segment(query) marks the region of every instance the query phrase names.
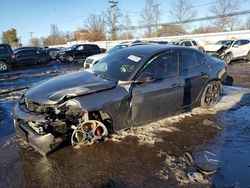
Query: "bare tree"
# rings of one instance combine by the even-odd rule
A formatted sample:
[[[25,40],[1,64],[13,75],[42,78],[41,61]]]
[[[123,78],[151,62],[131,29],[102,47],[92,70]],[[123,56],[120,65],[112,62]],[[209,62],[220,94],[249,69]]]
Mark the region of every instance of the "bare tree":
[[[100,15],[96,15],[92,14],[87,18],[87,24],[86,26],[89,32],[89,40],[92,41],[105,40],[105,19],[104,15],[98,14]]]
[[[177,25],[163,25],[165,26],[161,26],[158,30],[158,36],[162,37],[165,36],[174,36],[180,34],[180,33],[185,34],[187,33],[181,26]]]
[[[197,28],[196,28],[191,32],[194,34],[208,33],[219,32],[219,31],[218,27],[214,26],[208,26],[210,25],[206,26],[201,26]]]
[[[173,7],[169,14],[171,18],[175,21],[179,23],[178,25],[182,28],[185,29],[187,29],[188,25],[185,23],[183,23],[183,21],[187,21],[195,17],[196,13],[190,1],[191,0],[174,0],[176,1],[172,1],[172,7]]]
[[[113,7],[108,8],[106,12],[106,21],[108,28],[109,32],[111,35],[111,40],[116,40],[117,38],[117,32],[121,27],[120,20],[122,16],[122,14],[120,10],[117,6],[113,6]]]
[[[246,29],[250,29],[250,16],[248,16],[246,22]]]
[[[159,5],[161,4],[156,3],[155,0],[146,0],[144,9],[142,10],[141,17],[141,24],[146,27],[146,37],[150,37],[152,36],[153,28],[155,27],[156,34],[157,36],[158,24],[158,23],[160,19],[161,14],[159,9]]]
[[[133,35],[132,32],[129,31],[130,26],[131,28],[131,23],[132,23],[129,15],[126,13],[123,17],[122,21],[122,25],[121,26],[123,31],[122,32],[120,36],[119,37],[120,40],[129,39],[133,39]]]
[[[230,30],[234,30],[235,26],[237,26],[238,18],[236,17],[225,17],[224,15],[232,13],[240,10],[241,0],[218,0],[212,4],[210,8],[210,12],[215,15],[220,16],[222,16],[218,19],[210,21],[214,24],[214,25],[218,27],[220,31]]]
[[[29,41],[32,46],[39,46],[40,45],[40,41],[39,38],[31,38],[30,41]]]

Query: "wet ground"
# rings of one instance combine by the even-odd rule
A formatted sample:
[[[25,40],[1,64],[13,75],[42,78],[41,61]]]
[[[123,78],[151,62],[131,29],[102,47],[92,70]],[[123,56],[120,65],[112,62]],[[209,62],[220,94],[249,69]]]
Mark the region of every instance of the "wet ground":
[[[235,62],[228,67],[229,77],[226,82],[229,86],[224,87],[222,101],[214,108],[209,110],[195,109],[189,113],[166,119],[141,127],[124,130],[114,134],[112,138],[102,143],[76,148],[66,146],[51,154],[46,158],[42,157],[36,152],[16,137],[10,113],[17,99],[26,89],[39,82],[57,75],[82,68],[82,64],[62,64],[58,62],[53,62],[41,67],[24,68],[7,73],[0,73],[0,187],[130,187],[177,187],[181,186],[192,187],[250,187],[250,97],[250,63],[242,62]],[[241,87],[248,87],[247,89]]]

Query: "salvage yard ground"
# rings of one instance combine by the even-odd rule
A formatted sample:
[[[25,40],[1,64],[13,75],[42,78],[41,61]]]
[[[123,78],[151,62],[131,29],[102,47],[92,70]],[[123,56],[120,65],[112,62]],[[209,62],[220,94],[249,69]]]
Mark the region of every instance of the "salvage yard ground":
[[[32,187],[36,186],[47,187],[57,186],[68,187],[177,187],[181,185],[189,187],[248,187],[250,183],[249,177],[250,171],[250,72],[250,62],[237,61],[227,67],[229,76],[223,89],[223,95],[221,100],[213,109],[205,110],[197,108],[188,113],[158,121],[141,127],[132,127],[118,132],[105,142],[88,146],[74,147],[66,146],[53,153],[46,158],[42,157],[30,147],[16,138],[10,113],[16,101],[25,90],[40,81],[81,68],[82,64],[61,64],[55,62],[39,67],[28,68],[0,74],[0,187]]]

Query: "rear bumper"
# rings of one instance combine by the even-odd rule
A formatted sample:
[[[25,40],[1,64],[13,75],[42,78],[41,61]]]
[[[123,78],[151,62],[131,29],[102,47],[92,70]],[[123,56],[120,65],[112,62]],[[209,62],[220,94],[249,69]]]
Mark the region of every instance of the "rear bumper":
[[[27,122],[29,121],[33,121],[37,122],[37,121],[41,122],[45,122],[45,118],[42,116],[30,114],[25,112],[21,110],[18,104],[17,104],[14,109],[12,113],[14,120],[14,124],[16,131],[17,136],[18,136],[24,140],[43,156],[45,156],[57,147],[62,141],[58,142],[59,140],[57,139],[50,133],[43,135],[41,135],[36,132],[29,126]]]

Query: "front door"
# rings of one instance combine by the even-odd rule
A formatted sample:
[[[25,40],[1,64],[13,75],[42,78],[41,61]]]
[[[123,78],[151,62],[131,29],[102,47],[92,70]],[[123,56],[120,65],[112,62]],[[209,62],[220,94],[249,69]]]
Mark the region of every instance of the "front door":
[[[184,78],[179,75],[179,71],[178,54],[175,52],[166,52],[166,53],[159,55],[149,62],[148,62],[144,68],[140,73],[137,80],[140,80],[140,76],[148,74],[148,75],[152,75],[155,79],[149,82],[135,83],[131,86],[132,97],[131,102],[130,122],[133,124],[141,124],[150,121],[173,115],[179,112],[181,112],[182,108],[183,96]]]

